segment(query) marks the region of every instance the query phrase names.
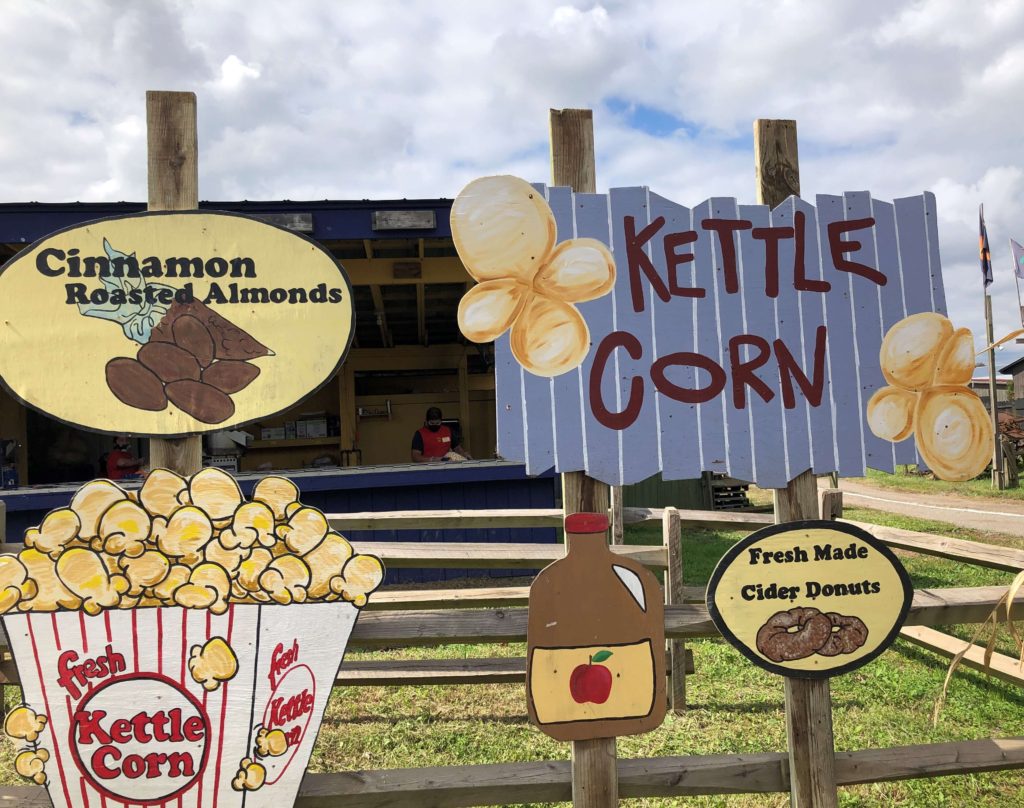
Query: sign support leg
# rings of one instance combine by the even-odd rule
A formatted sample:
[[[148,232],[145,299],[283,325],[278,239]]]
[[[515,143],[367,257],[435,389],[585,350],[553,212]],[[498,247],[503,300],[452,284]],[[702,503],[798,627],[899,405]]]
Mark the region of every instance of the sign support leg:
[[[175,210],[192,210],[198,208],[198,174],[197,103],[195,94],[190,92],[147,91],[148,211]],[[202,440],[199,435],[175,439],[151,439],[149,443],[149,468],[168,468],[184,477],[202,469]]]

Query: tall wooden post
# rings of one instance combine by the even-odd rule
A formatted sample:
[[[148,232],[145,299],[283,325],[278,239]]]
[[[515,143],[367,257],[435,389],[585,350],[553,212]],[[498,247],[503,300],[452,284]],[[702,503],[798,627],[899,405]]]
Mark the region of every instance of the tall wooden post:
[[[830,808],[838,804],[834,768],[834,746],[829,679],[813,680],[784,677],[791,786],[791,805],[795,808]],[[754,122],[755,163],[758,203],[775,207],[791,195],[799,195],[799,179],[796,122],[791,120],[759,120]],[[775,523],[819,518],[816,478],[808,469],[789,482],[786,488],[774,490]]]
[[[194,93],[147,91],[146,96],[148,163],[148,211],[191,210],[198,208],[197,100]],[[150,439],[149,468],[165,468],[187,476],[200,470],[202,466],[202,443],[199,435],[175,439]]]
[[[550,127],[552,186],[571,186],[574,191],[596,193],[596,168],[592,111],[583,109],[550,110]],[[572,742],[572,788],[574,808],[605,808],[618,805],[618,789],[615,738]],[[606,513],[610,506],[609,486],[580,472],[562,473],[563,508],[566,514],[577,512]]]
[[[998,491],[1006,488],[1003,467],[1003,456],[999,430],[996,373],[995,349],[991,347],[988,351],[989,385],[989,399],[990,415],[992,422],[994,444],[993,449],[992,484]],[[987,343],[990,347],[994,342],[994,331],[992,311],[992,299],[990,295],[985,293],[985,310]]]

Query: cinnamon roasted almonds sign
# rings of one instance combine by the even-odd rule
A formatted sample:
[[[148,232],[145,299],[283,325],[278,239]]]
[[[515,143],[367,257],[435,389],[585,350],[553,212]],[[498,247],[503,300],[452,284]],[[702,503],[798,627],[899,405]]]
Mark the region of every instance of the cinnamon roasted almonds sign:
[[[869,663],[894,641],[910,607],[914,591],[902,564],[887,547],[859,527],[828,521],[802,521],[770,526],[745,538],[730,549],[716,567],[708,586],[707,603],[712,619],[727,640],[755,664],[774,673],[793,677],[822,678],[848,672]]]
[[[234,213],[195,212],[143,213],[98,221],[54,233],[23,251],[0,271],[0,379],[24,403],[63,421],[92,430],[159,436],[195,434],[242,425],[287,410],[327,382],[340,366],[352,338],[354,319],[350,282],[331,254],[310,239]]]

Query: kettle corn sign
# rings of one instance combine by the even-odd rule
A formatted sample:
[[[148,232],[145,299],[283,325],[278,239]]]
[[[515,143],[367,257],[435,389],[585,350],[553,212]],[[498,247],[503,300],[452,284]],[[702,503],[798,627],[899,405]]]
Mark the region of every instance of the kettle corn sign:
[[[774,209],[715,197],[690,209],[643,188],[612,189],[608,194],[577,194],[566,188],[535,187],[513,176],[473,180],[455,199],[451,214],[452,234],[461,259],[478,284],[464,296],[458,316],[463,335],[474,342],[495,342],[498,448],[504,458],[525,461],[529,472],[581,470],[609,484],[632,484],[659,472],[667,479],[695,478],[710,470],[777,489],[804,471],[863,476],[867,467],[892,471],[897,463],[928,466],[945,479],[969,479],[985,469],[992,435],[979,398],[965,386],[973,373],[973,337],[946,320],[934,198],[930,193],[884,203],[865,192],[816,197],[816,206],[794,196]]]
[[[0,271],[0,326],[4,350],[0,358],[0,377],[13,394],[27,404],[58,419],[88,429],[156,436],[195,434],[244,424],[284,411],[327,382],[340,365],[351,341],[354,318],[350,284],[332,255],[309,239],[251,219],[224,213],[178,212],[143,214],[98,221],[54,233],[24,251]]]
[[[108,480],[90,480],[75,493],[68,506],[53,511],[25,534],[25,550],[0,556],[0,616],[18,671],[24,702],[9,712],[2,726],[15,751],[15,769],[24,779],[45,787],[55,808],[143,804],[230,808],[292,805],[304,774],[347,642],[361,610],[384,579],[384,567],[377,557],[357,552],[343,536],[331,530],[324,514],[299,502],[298,486],[284,477],[268,476],[258,481],[248,501],[227,472],[207,467],[187,479],[163,468],[152,471],[136,496]]]

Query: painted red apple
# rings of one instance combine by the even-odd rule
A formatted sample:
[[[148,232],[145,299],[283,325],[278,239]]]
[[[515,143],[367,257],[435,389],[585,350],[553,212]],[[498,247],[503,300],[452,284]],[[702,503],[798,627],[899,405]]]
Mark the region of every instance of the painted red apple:
[[[602,662],[612,656],[612,651],[602,650],[589,657],[588,664],[581,664],[574,669],[570,676],[569,684],[572,697],[578,703],[592,702],[598,704],[604,703],[609,697],[613,680],[610,670],[605,666],[596,663]]]

